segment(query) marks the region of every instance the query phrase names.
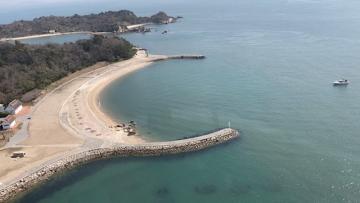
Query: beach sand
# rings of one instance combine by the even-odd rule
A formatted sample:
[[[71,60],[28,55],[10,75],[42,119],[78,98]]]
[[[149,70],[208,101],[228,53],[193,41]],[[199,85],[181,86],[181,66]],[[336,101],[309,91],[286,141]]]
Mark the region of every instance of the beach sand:
[[[4,187],[16,180],[30,173],[40,167],[67,156],[70,154],[91,149],[110,146],[116,143],[131,144],[142,143],[146,141],[136,136],[128,136],[122,131],[110,127],[116,124],[114,120],[104,113],[99,105],[99,95],[102,90],[113,81],[125,75],[150,65],[154,61],[167,58],[164,56],[151,56],[147,57],[143,51],[139,51],[135,58],[101,67],[93,67],[71,76],[67,79],[65,78],[63,83],[44,96],[33,108],[32,116],[28,129],[29,136],[21,143],[14,147],[0,151],[0,188]],[[26,157],[21,159],[14,159],[10,158],[11,153],[15,151],[22,151],[26,152]]]

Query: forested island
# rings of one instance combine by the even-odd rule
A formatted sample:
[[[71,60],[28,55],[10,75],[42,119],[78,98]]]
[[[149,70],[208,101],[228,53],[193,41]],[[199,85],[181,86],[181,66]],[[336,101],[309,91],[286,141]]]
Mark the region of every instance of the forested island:
[[[96,35],[92,39],[86,40],[81,40],[72,43],[40,45],[27,45],[16,41],[15,44],[7,43],[0,43],[0,103],[7,103],[15,98],[19,98],[25,93],[34,89],[41,89],[53,82],[71,73],[92,65],[101,61],[113,62],[131,58],[136,52],[132,44],[125,40],[126,39],[111,36],[107,37]]]
[[[138,17],[133,12],[126,10],[122,10],[118,11],[110,11],[97,14],[81,15],[76,14],[68,17],[58,16],[39,17],[29,21],[22,20],[13,22],[12,24],[0,25],[0,39],[3,38],[24,37],[25,36],[43,34],[51,32],[59,32],[59,33],[88,31],[89,32],[116,32],[124,26],[136,24],[151,23],[161,24],[164,23],[175,22],[177,18],[172,17],[163,12],[158,13],[149,17]]]

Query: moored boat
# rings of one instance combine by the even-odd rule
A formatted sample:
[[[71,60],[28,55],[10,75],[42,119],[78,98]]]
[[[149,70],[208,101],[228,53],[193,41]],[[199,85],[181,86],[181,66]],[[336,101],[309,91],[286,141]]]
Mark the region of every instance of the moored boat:
[[[345,86],[349,84],[350,83],[349,80],[345,79],[341,79],[343,80],[337,80],[333,82],[333,85],[336,86]]]

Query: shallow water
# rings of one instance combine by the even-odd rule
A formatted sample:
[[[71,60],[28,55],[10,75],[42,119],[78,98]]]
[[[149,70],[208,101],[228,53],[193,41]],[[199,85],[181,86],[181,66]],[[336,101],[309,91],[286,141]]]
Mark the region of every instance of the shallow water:
[[[136,120],[143,136],[152,140],[172,140],[225,126],[231,121],[231,126],[241,130],[241,139],[233,143],[198,153],[160,158],[140,159],[131,158],[102,161],[86,165],[44,185],[23,198],[20,202],[218,202],[353,202],[360,200],[360,152],[359,148],[360,116],[360,75],[358,54],[360,50],[359,4],[354,1],[258,1],[231,1],[222,5],[211,3],[206,4],[188,3],[184,6],[166,7],[170,11],[175,11],[186,18],[175,24],[156,27],[156,33],[124,35],[128,40],[155,53],[168,54],[197,53],[207,55],[207,60],[159,62],[113,83],[103,92],[101,103],[108,113],[120,121]],[[344,76],[352,82],[347,88],[334,88],[330,82]],[[164,29],[169,30],[168,35],[160,35]]]

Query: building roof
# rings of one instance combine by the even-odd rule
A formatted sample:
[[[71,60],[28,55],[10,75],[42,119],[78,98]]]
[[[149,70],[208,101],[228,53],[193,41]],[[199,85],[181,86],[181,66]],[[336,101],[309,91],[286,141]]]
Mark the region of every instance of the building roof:
[[[11,115],[8,115],[3,121],[9,124],[16,120],[16,117]]]
[[[16,99],[12,101],[11,101],[8,106],[8,107],[12,107],[13,109],[17,109],[18,107],[22,105],[21,101],[20,101]]]

